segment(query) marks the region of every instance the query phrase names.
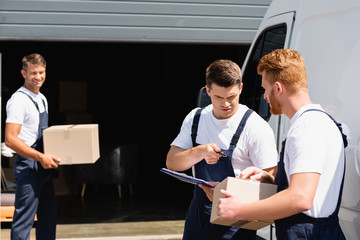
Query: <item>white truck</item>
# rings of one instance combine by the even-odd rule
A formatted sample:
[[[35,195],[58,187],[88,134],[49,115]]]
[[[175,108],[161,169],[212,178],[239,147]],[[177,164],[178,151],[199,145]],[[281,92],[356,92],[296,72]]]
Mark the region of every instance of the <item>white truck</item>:
[[[319,0],[315,1],[309,0],[273,0],[259,28],[242,68],[243,72],[244,88],[241,97],[241,102],[258,111],[269,123],[274,131],[278,145],[284,139],[289,128],[289,121],[284,115],[276,116],[270,116],[267,103],[263,99],[263,92],[261,88],[261,78],[257,75],[256,67],[261,57],[275,49],[282,48],[297,49],[303,56],[306,64],[309,92],[313,102],[321,104],[334,118],[343,124],[345,132],[348,137],[349,145],[346,150],[346,173],[341,208],[339,216],[341,226],[347,239],[353,240],[360,239],[360,102],[359,98],[360,94],[360,32],[357,26],[360,20],[360,0]]]

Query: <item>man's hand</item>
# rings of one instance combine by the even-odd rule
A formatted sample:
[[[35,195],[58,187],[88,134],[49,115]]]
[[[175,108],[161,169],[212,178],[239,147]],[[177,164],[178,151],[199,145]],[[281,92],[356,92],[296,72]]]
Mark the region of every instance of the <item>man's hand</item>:
[[[248,167],[240,173],[239,178],[244,179],[257,180],[261,182],[268,183],[274,183],[274,176],[266,171],[263,170],[255,167]]]
[[[60,159],[52,155],[48,154],[42,154],[39,161],[44,169],[46,169],[57,168],[60,162]]]
[[[224,198],[220,198],[218,202],[217,210],[218,210],[217,214],[220,218],[222,220],[234,221],[235,220],[241,220],[241,215],[240,215],[242,207],[242,204],[237,197],[234,196],[225,190],[221,189],[221,193],[226,197]]]
[[[208,144],[202,146],[204,146],[204,150],[203,157],[208,164],[216,164],[221,156],[223,155],[219,153],[221,152],[221,150],[216,144],[210,143]]]
[[[211,202],[213,201],[214,188],[209,187],[201,184],[197,185],[202,189],[203,189],[206,195]],[[219,184],[221,182],[209,182],[211,185],[215,186]]]
[[[5,142],[6,146],[12,149],[18,154],[24,157],[30,158],[40,162],[44,169],[55,168],[57,168],[59,163],[60,163],[60,159],[52,155],[50,155],[44,154],[27,145],[23,140],[18,137],[19,134],[22,126],[21,124],[10,123],[6,123],[5,134]]]
[[[204,159],[209,164],[216,164],[221,156],[221,150],[216,144],[210,143],[209,144],[201,145],[196,146],[189,149],[183,149],[179,147],[172,145],[167,155],[166,164],[167,168],[176,171],[183,171],[187,170],[192,167],[196,164]]]

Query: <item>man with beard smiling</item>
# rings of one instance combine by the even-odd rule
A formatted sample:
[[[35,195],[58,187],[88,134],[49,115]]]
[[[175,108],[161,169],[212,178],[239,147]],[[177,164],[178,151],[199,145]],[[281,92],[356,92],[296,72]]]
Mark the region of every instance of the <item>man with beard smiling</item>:
[[[46,63],[44,58],[39,54],[34,53],[24,57],[22,61],[22,67],[21,74],[24,79],[24,85],[16,91],[9,100],[6,107],[7,114],[5,134],[5,144],[17,153],[14,168],[14,174],[16,181],[15,210],[12,224],[11,237],[12,240],[22,240],[29,239],[30,231],[33,225],[35,214],[37,214],[38,220],[36,227],[36,239],[41,240],[50,240],[55,239],[56,225],[57,218],[55,197],[53,185],[49,169],[57,168],[60,161],[57,157],[41,153],[43,152],[42,131],[48,127],[48,120],[47,101],[44,95],[39,92],[45,80],[46,74]]]
[[[271,175],[275,173],[275,167],[277,159],[277,154],[273,132],[269,125],[257,114],[244,105],[239,104],[239,97],[243,87],[240,67],[235,63],[228,60],[216,60],[206,69],[206,90],[211,99],[212,104],[202,109],[198,108],[191,111],[184,120],[179,134],[171,144],[166,163],[169,170],[182,171],[192,168],[195,177],[203,179],[216,185],[229,176],[238,176],[241,171],[250,166],[255,166],[262,169]],[[256,231],[217,225],[210,223],[211,203],[213,196],[213,188],[201,185],[195,187],[194,195],[189,208],[186,219],[183,240],[201,240],[238,239],[251,240],[256,239]]]
[[[345,160],[345,154],[344,149],[347,145],[346,137],[342,132],[341,124],[339,124],[323,110],[320,105],[312,103],[308,92],[304,60],[298,51],[287,49],[278,49],[264,56],[260,61],[257,69],[262,78],[262,86],[265,90],[264,98],[268,101],[272,114],[285,114],[290,120],[291,125],[287,136],[282,145],[275,182],[278,186],[278,193],[269,198],[251,203],[242,203],[234,196],[223,190],[222,194],[226,197],[219,200],[218,207],[218,215],[225,220],[275,220],[277,240],[298,239],[312,239],[340,240],[345,238],[338,222],[338,213],[341,201],[341,197],[344,178]],[[239,177],[245,179],[249,178],[259,180],[272,178],[272,176],[262,170],[252,167],[243,171]]]

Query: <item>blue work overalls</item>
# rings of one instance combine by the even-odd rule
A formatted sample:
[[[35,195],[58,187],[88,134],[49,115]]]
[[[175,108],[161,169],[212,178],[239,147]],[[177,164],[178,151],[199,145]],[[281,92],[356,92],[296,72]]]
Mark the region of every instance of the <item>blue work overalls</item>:
[[[36,240],[50,240],[55,239],[56,231],[57,212],[56,203],[53,185],[49,170],[43,168],[41,164],[33,159],[27,158],[17,154],[14,169],[14,174],[16,181],[16,190],[15,209],[11,232],[11,240],[24,240],[29,239],[32,226],[33,226],[35,214],[37,214],[36,233]],[[42,131],[48,127],[48,115],[44,100],[43,101],[45,111],[41,113],[40,112],[38,105],[27,93],[20,91],[22,93],[28,96],[30,100],[34,103],[39,113],[39,121],[38,136],[36,141],[31,147],[41,152],[43,151]]]
[[[289,240],[287,239],[302,240],[339,240],[346,239],[340,227],[339,223],[338,214],[341,202],[345,171],[345,165],[344,167],[344,171],[336,208],[332,215],[326,218],[313,218],[303,213],[299,213],[295,215],[275,221],[276,231],[276,236],[278,240]],[[288,188],[288,182],[284,166],[284,155],[286,139],[282,142],[282,146],[275,182],[278,186],[278,192]],[[347,145],[346,135],[343,134],[341,124],[337,123],[331,116],[322,110],[314,109],[310,109],[301,114],[303,114],[308,111],[318,111],[323,112],[329,116],[332,119],[339,129],[342,135],[345,148]]]
[[[210,223],[210,219],[212,204],[207,197],[204,191],[197,186],[195,186],[194,195],[189,207],[185,223],[185,227],[184,231],[183,240],[219,240],[232,239],[252,240],[256,239],[256,231],[251,230],[241,229],[234,227],[223,226]],[[248,118],[253,111],[250,108],[243,117],[231,141],[229,149],[227,150],[222,149],[222,152],[228,156],[224,157],[221,157],[217,163],[218,164],[207,164],[204,159],[195,165],[195,176],[210,182],[220,182],[229,176],[234,177],[234,172],[231,161],[233,152],[234,150]],[[197,146],[196,140],[198,125],[202,109],[199,109],[195,114],[192,127],[192,138],[193,146]]]

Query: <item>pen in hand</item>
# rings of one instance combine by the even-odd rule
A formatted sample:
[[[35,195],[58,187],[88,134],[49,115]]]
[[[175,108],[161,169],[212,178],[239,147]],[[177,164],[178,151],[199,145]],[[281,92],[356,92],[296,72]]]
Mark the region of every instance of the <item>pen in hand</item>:
[[[221,152],[215,152],[217,153],[221,155],[223,156],[221,157],[226,157],[228,156],[224,153],[220,151]]]

